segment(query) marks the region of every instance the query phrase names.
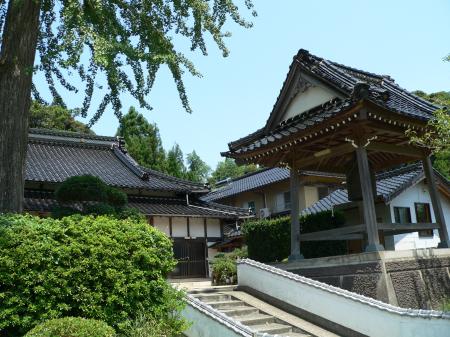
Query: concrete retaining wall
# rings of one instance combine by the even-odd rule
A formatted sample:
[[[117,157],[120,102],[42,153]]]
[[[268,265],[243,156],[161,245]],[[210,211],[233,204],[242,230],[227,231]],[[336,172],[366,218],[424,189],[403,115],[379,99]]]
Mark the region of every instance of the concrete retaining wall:
[[[450,329],[450,314],[437,311],[405,309],[394,306],[304,277],[270,266],[250,260],[243,260],[238,265],[238,277],[239,287],[250,288],[258,292],[268,294],[272,297],[291,306],[293,306],[353,331],[364,335],[378,337],[376,336],[448,337]]]
[[[369,297],[394,305],[406,308],[423,309],[439,309],[445,299],[450,297],[450,249],[423,249],[419,250],[399,251],[389,251],[374,253],[366,253],[314,259],[307,259],[297,262],[277,266],[282,269]]]

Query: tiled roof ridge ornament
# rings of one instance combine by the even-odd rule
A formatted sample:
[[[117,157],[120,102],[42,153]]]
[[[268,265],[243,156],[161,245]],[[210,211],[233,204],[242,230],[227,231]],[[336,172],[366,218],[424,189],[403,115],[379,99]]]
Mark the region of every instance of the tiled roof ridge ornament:
[[[301,50],[300,48],[297,54],[294,58],[295,59],[297,59],[299,61],[310,61],[311,59],[311,55],[309,51],[305,49],[302,48]]]
[[[125,153],[129,153],[128,152],[126,148],[126,143],[124,138],[120,136],[116,136],[117,141],[117,145],[120,150]]]
[[[121,147],[120,142],[116,144],[113,144],[112,149],[117,158],[135,174],[141,179],[145,181],[149,179],[149,173],[141,169],[138,164],[134,161],[134,159],[127,154],[126,149],[125,151],[123,147]]]
[[[353,90],[351,95],[354,100],[357,101],[368,98],[370,93],[370,86],[368,83],[364,82],[357,82],[354,86]]]

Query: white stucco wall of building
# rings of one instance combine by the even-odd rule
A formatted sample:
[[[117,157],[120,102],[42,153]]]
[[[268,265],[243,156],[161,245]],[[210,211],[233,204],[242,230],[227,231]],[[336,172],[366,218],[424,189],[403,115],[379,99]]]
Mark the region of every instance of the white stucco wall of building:
[[[411,220],[413,223],[417,222],[414,205],[416,203],[426,203],[430,204],[432,222],[435,222],[435,220],[433,208],[427,185],[422,180],[421,182],[407,189],[391,201],[389,205],[391,216],[391,221],[395,223],[394,207],[410,207]],[[400,250],[422,248],[429,248],[436,247],[440,241],[438,231],[434,229],[434,233],[433,237],[419,237],[418,232],[396,235],[394,237],[395,250]],[[440,193],[440,198],[443,209],[445,221],[448,229],[450,229],[450,201],[441,194]]]

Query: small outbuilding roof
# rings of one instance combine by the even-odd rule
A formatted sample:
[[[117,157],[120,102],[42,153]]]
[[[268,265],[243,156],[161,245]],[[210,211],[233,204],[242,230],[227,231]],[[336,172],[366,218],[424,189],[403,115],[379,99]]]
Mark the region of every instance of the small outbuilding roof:
[[[408,188],[419,182],[425,178],[424,172],[421,164],[417,163],[399,168],[378,174],[377,173],[376,180],[377,195],[383,202],[388,203]],[[303,214],[311,214],[329,210],[333,207],[352,203],[348,199],[347,189],[338,189],[315,203],[301,212]],[[446,179],[436,171],[433,172],[437,180],[442,183],[439,186],[448,192],[450,192],[449,181]]]
[[[268,168],[253,172],[237,178],[230,180],[228,184],[209,193],[202,197],[202,200],[209,201],[216,201],[228,198],[244,192],[255,190],[275,183],[288,180],[290,176],[290,169],[277,167],[275,168]],[[321,172],[309,171],[300,171],[301,176],[324,177],[345,178],[341,175]]]

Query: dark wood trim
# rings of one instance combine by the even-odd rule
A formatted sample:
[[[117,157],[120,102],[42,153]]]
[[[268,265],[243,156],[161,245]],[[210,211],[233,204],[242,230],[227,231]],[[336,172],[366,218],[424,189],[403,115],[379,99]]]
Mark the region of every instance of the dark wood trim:
[[[154,227],[154,217],[153,216],[149,216],[148,219],[149,224],[153,227]]]
[[[372,142],[367,146],[367,150],[372,151],[386,152],[388,153],[399,154],[403,155],[417,158],[421,159],[425,156],[421,149],[414,147],[406,145],[402,145],[400,146],[377,142]]]
[[[220,236],[223,240],[224,236],[224,228],[223,228],[224,226],[223,219],[220,219]]]
[[[204,221],[204,236],[207,240],[208,235],[207,228],[207,219],[205,216]]]
[[[322,161],[328,159],[338,156],[341,156],[345,154],[353,152],[355,149],[349,142],[344,144],[340,145],[322,151],[317,152],[305,159],[305,158],[298,159],[296,162],[298,168],[303,168]]]
[[[172,217],[169,217],[169,229],[170,237],[173,237],[172,222]]]
[[[186,217],[187,234],[188,237],[190,237],[190,218],[188,217]]]

